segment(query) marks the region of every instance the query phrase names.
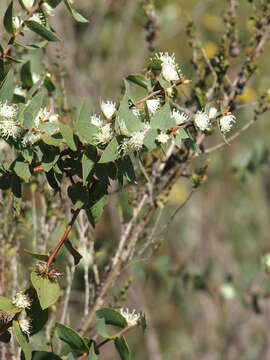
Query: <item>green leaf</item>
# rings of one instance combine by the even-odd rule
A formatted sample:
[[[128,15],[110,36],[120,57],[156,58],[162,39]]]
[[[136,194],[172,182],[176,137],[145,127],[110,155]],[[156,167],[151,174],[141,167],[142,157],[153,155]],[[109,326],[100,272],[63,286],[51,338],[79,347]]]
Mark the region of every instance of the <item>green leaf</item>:
[[[2,310],[11,314],[15,314],[21,312],[22,310],[23,309],[16,307],[18,306],[13,305],[11,299],[1,296],[0,297],[0,310]]]
[[[32,356],[32,360],[61,360],[61,358],[57,355],[51,352],[41,351],[34,351]]]
[[[95,352],[95,349],[94,344],[93,342],[90,348],[88,359],[89,360],[97,360],[98,358]]]
[[[156,138],[158,135],[158,131],[154,129],[149,129],[151,130],[148,130],[144,138],[144,145],[150,150],[152,150],[156,148],[157,146],[156,142]]]
[[[82,168],[83,180],[84,182],[88,179],[87,178],[91,172],[97,160],[97,151],[95,147],[93,146],[88,146],[84,151],[82,159]]]
[[[23,113],[24,119],[24,126],[28,127],[30,129],[34,127],[35,127],[34,121],[40,110],[42,106],[44,97],[44,93],[40,92],[35,95],[26,107]]]
[[[72,15],[74,19],[78,22],[85,23],[89,22],[86,18],[76,11],[72,6],[69,0],[64,0],[64,2],[67,8]]]
[[[53,167],[55,165],[59,158],[60,154],[59,148],[52,146],[43,145],[45,146],[43,147],[41,147],[43,154],[41,161],[41,165],[43,168],[45,172],[49,172]]]
[[[5,13],[3,21],[6,31],[12,34],[14,33],[13,24],[13,2],[12,0],[8,7]]]
[[[110,336],[107,331],[105,321],[105,319],[103,318],[96,320],[96,327],[97,333],[101,336],[105,338],[110,338]]]
[[[17,320],[13,320],[12,324],[12,328],[14,336],[19,345],[21,346],[24,353],[25,359],[26,360],[31,360],[32,358],[32,351],[29,344],[26,336],[22,331],[20,327],[19,323]]]
[[[63,1],[61,0],[47,0],[48,4],[53,8],[55,8]]]
[[[175,121],[171,116],[171,112],[169,104],[165,104],[161,109],[154,114],[150,121],[150,125],[152,129],[168,130],[167,129],[177,126]]]
[[[42,135],[41,139],[45,144],[50,145],[57,147],[59,147],[62,141],[62,135],[60,134],[56,134],[51,136],[44,134],[46,135]]]
[[[31,307],[26,309],[27,316],[31,319],[31,335],[38,333],[45,325],[48,320],[49,316],[49,310],[47,309],[43,310],[40,305],[36,292],[33,291],[33,288],[29,288],[26,292],[31,298],[32,302],[31,303]]]
[[[43,25],[40,24],[34,21],[26,21],[26,26],[31,30],[43,38],[47,40],[52,42],[56,42],[60,41],[59,37],[53,32]]]
[[[124,158],[117,161],[117,164],[120,172],[131,182],[135,182],[136,178],[136,177],[133,165],[131,160],[129,156],[125,156]]]
[[[56,324],[57,333],[60,339],[66,343],[71,347],[71,349],[81,354],[86,353],[88,353],[89,349],[86,342],[83,337],[80,336],[76,331],[71,328],[59,323]]]
[[[126,89],[125,94],[120,103],[120,105],[117,114],[117,121],[124,121],[125,124],[127,128],[130,133],[138,131],[142,129],[143,125],[139,118],[137,118],[129,108],[129,102],[130,98],[128,93],[129,91],[129,85],[127,81],[125,81],[125,85]]]
[[[28,182],[29,178],[30,180],[31,174],[28,163],[21,161],[15,161],[14,166],[13,164],[12,168],[17,175],[22,179],[27,182]]]
[[[91,125],[90,118],[90,112],[87,104],[83,102],[79,116],[79,118],[76,124],[75,125],[75,129],[77,130],[79,137],[82,142],[93,143],[95,134],[98,132],[98,128],[92,124]]]
[[[199,147],[192,139],[188,138],[189,139],[185,139],[185,145],[190,149],[194,151],[194,152],[201,153],[201,149]]]
[[[93,226],[97,225],[96,224],[100,219],[103,213],[103,210],[108,198],[107,193],[107,185],[103,183],[99,182],[93,185],[90,190],[89,195],[89,201],[87,205],[85,206],[85,210],[89,220]]]
[[[117,311],[111,308],[103,308],[101,309],[96,311],[96,314],[98,318],[104,318],[106,324],[113,325],[123,328],[125,328],[128,324],[125,318],[125,317],[122,316],[119,311]]]
[[[116,348],[121,359],[122,360],[129,360],[131,359],[130,355],[130,351],[128,346],[124,337],[119,337],[115,339],[114,338],[114,342],[115,348]]]
[[[148,85],[149,85],[148,79],[144,76],[140,74],[132,74],[128,76],[125,78],[129,81],[146,89],[148,89]]]
[[[3,102],[8,101],[6,102],[11,102],[11,99],[12,101],[15,86],[13,82],[14,76],[13,72],[11,71],[9,71],[4,80],[1,84],[0,95],[0,101]]]
[[[87,188],[81,183],[78,182],[78,183],[72,185],[68,187],[68,195],[76,208],[81,208],[84,204],[88,202],[89,196]]]
[[[109,144],[108,144],[103,153],[99,161],[99,163],[105,163],[113,161],[117,159],[119,155],[118,148],[119,143],[118,142],[117,138],[113,138]]]
[[[43,310],[49,307],[55,303],[58,299],[60,295],[60,288],[58,283],[57,282],[53,282],[46,277],[40,275],[33,271],[31,273],[31,281],[37,293],[38,297],[41,307]]]
[[[30,60],[23,64],[23,66],[21,68],[20,74],[21,80],[26,87],[31,88],[33,85],[33,83],[31,69],[31,64]]]
[[[143,334],[145,331],[147,326],[146,321],[145,314],[143,313],[140,318],[140,323]]]
[[[60,127],[60,131],[63,137],[67,144],[70,148],[71,150],[76,151],[77,149],[76,143],[75,142],[74,135],[72,129],[68,126],[64,124],[60,124],[59,127]]]
[[[27,249],[24,249],[24,252],[29,255],[36,259],[43,261],[47,261],[49,257],[49,255],[45,254],[44,254],[33,252]]]

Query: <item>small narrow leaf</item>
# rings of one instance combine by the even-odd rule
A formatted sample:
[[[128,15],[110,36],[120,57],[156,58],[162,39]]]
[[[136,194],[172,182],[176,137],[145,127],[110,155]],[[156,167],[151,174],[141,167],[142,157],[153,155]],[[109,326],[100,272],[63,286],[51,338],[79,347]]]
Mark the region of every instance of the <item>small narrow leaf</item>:
[[[75,141],[73,132],[71,128],[64,124],[60,124],[59,127],[60,127],[60,131],[63,137],[67,144],[70,148],[71,150],[76,151],[77,149],[77,147]]]
[[[57,355],[51,352],[41,351],[34,351],[32,356],[32,360],[61,360],[61,358]]]
[[[0,101],[3,102],[7,101],[9,102],[12,100],[15,86],[13,82],[14,76],[13,72],[11,71],[9,71],[4,80],[1,84],[0,93]]]
[[[57,333],[60,339],[69,345],[72,349],[73,350],[82,354],[89,351],[89,347],[88,347],[86,342],[83,337],[80,336],[76,331],[71,328],[66,326],[66,325],[59,323],[56,324]]]
[[[40,24],[34,21],[26,21],[26,24],[28,28],[43,38],[47,40],[52,42],[56,42],[60,41],[59,37],[53,32],[43,25]]]
[[[84,182],[88,179],[87,178],[91,172],[97,160],[97,152],[95,147],[91,146],[86,148],[83,154],[82,161],[82,168],[83,180]]]
[[[140,74],[137,74],[135,75],[132,74],[126,77],[127,80],[146,89],[148,89],[148,79],[144,76]]]
[[[3,21],[5,29],[11,34],[13,34],[14,30],[13,27],[13,2],[12,0],[8,7],[5,13]]]
[[[32,352],[26,336],[22,331],[20,327],[19,323],[17,320],[13,320],[12,324],[12,328],[14,336],[19,345],[21,346],[24,353],[25,359],[26,360],[31,360],[32,358]]]
[[[89,21],[83,16],[79,13],[73,8],[71,2],[70,4],[70,0],[64,0],[64,2],[67,8],[72,15],[74,19],[78,22],[85,23]]]
[[[32,270],[31,277],[31,281],[37,293],[38,297],[41,307],[43,310],[54,304],[58,299],[60,295],[60,288],[58,283],[57,282],[53,282],[46,277],[40,275],[33,271]]]
[[[43,261],[47,261],[49,257],[47,254],[36,253],[26,249],[24,249],[24,252],[29,255],[36,259]]]
[[[131,360],[130,353],[128,346],[124,337],[119,337],[114,340],[114,344],[116,348],[121,359],[122,360]]]

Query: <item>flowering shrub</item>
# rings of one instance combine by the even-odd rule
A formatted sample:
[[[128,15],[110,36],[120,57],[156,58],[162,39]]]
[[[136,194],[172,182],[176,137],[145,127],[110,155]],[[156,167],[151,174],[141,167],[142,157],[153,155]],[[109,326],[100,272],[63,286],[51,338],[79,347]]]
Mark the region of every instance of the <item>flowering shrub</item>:
[[[25,359],[95,359],[101,352],[103,344],[113,341],[121,359],[129,359],[129,349],[123,334],[139,324],[144,332],[146,326],[144,313],[117,307],[103,307],[115,283],[124,268],[134,257],[138,257],[155,244],[155,239],[147,232],[156,210],[166,205],[166,195],[180,176],[187,176],[192,183],[192,193],[205,181],[208,164],[203,156],[231,142],[269,109],[269,94],[262,94],[252,119],[230,137],[228,133],[237,125],[238,95],[242,93],[255,69],[253,65],[269,35],[270,11],[269,4],[263,1],[256,7],[260,17],[255,24],[254,35],[241,68],[229,82],[227,73],[234,55],[229,52],[236,39],[227,31],[234,25],[227,17],[226,30],[219,52],[211,62],[197,42],[192,24],[188,25],[188,35],[193,51],[193,62],[198,82],[192,83],[185,74],[174,54],[159,52],[149,59],[143,72],[127,76],[124,81],[124,96],[120,99],[101,101],[99,114],[93,113],[84,100],[74,122],[71,115],[57,99],[57,93],[63,91],[58,76],[47,71],[38,75],[31,70],[31,61],[26,61],[21,57],[20,47],[27,53],[37,48],[46,50],[50,42],[59,42],[59,38],[50,25],[50,18],[62,0],[19,0],[20,10],[15,15],[12,0],[6,11],[3,20],[8,42],[1,47],[0,66],[0,128],[1,146],[4,151],[0,168],[0,186],[4,203],[11,200],[14,213],[18,214],[25,211],[24,204],[33,184],[38,184],[39,189],[50,198],[54,196],[57,206],[69,207],[70,220],[52,251],[44,240],[52,228],[47,227],[47,234],[26,251],[36,262],[32,264],[29,283],[11,294],[8,288],[0,298],[0,340],[9,345],[12,330],[13,338],[23,351]],[[94,264],[93,253],[87,242],[87,231],[99,222],[113,189],[122,193],[117,205],[121,216],[121,226],[119,239],[112,256],[108,256],[102,269],[101,279],[95,278],[95,291],[90,300],[88,270]],[[84,312],[78,332],[64,324],[71,286],[70,280],[74,266],[83,264],[86,271],[86,295]],[[31,336],[45,328],[49,317],[48,310],[61,301],[61,280],[67,280],[66,302],[62,303],[65,310],[60,321],[55,321],[50,340],[50,345],[43,352],[31,342]],[[74,263],[65,274],[58,267],[58,255],[64,246]],[[75,20],[83,23],[88,21],[75,10],[73,3],[69,0],[62,1]],[[233,299],[235,295],[234,288],[229,284],[223,284],[219,291],[224,298]],[[77,236],[83,239],[81,248],[68,239],[77,223]],[[113,336],[108,333],[109,324],[121,328]],[[27,42],[27,31],[36,36],[34,45]],[[193,159],[201,158],[201,168],[192,168]],[[182,89],[188,89],[190,96],[184,100],[181,96]],[[210,147],[208,139],[211,135],[219,144]],[[126,188],[131,188],[133,199],[128,199]],[[55,211],[53,200],[47,201]],[[104,338],[101,342],[97,342],[97,336]],[[192,169],[191,174],[187,175],[187,169]],[[135,92],[139,87],[141,96]],[[54,350],[53,342],[58,344]]]

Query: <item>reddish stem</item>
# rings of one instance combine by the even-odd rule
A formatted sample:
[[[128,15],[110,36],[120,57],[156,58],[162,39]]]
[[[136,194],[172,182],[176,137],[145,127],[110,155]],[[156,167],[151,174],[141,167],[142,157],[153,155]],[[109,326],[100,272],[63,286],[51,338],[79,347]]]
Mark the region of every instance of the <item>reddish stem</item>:
[[[65,242],[67,240],[70,233],[73,225],[81,209],[80,207],[80,209],[76,209],[73,215],[71,220],[67,226],[63,235],[60,241],[59,242],[52,251],[47,262],[47,264],[48,270],[52,262],[53,262],[59,251]]]

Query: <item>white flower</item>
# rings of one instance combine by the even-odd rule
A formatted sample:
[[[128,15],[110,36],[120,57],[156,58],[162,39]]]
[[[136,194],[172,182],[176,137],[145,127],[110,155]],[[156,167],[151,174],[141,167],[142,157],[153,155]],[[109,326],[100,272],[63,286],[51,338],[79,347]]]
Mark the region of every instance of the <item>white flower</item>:
[[[39,140],[40,140],[41,135],[37,133],[34,133],[30,131],[28,131],[24,136],[22,139],[22,144],[25,148],[28,145],[32,145],[38,141]]]
[[[2,137],[7,138],[11,137],[11,138],[15,139],[20,135],[22,130],[21,129],[15,121],[11,120],[2,120],[4,121],[0,121],[0,132]]]
[[[165,133],[163,133],[161,132],[156,138],[156,140],[160,143],[167,143],[170,138],[170,136]]]
[[[41,13],[34,13],[29,20],[32,21],[36,22],[42,25],[43,23],[42,18],[40,14]]]
[[[200,130],[204,131],[208,129],[210,125],[210,121],[209,117],[205,112],[201,111],[200,111],[195,114],[194,121],[196,125]]]
[[[41,76],[40,75],[36,73],[32,73],[32,80],[34,84],[40,80],[41,78]]]
[[[160,107],[160,100],[158,99],[149,99],[151,100],[147,100],[146,102],[150,115],[154,115]]]
[[[219,121],[220,125],[221,132],[224,133],[228,132],[230,131],[232,127],[235,122],[236,117],[234,115],[230,114],[229,114],[221,117]]]
[[[54,14],[54,9],[47,3],[43,3],[42,6],[42,8],[47,15],[49,16],[53,16]]]
[[[11,104],[11,105],[6,102],[0,102],[0,117],[8,118],[10,119],[15,117],[17,112],[17,107],[15,105]]]
[[[173,109],[173,111],[171,113],[171,117],[175,120],[177,125],[183,124],[183,123],[188,121],[189,120],[189,116],[183,112],[181,112],[175,109]]]
[[[129,326],[133,326],[137,325],[140,319],[141,315],[137,313],[135,309],[131,310],[133,311],[131,313],[128,308],[126,309],[121,308],[120,310],[120,314],[125,318]]]
[[[30,308],[31,304],[31,302],[29,296],[23,293],[23,291],[18,291],[12,299],[12,304],[18,307],[23,309],[28,308]]]
[[[14,90],[14,94],[17,95],[22,96],[26,96],[26,90],[19,86],[16,86]]]
[[[112,139],[113,133],[110,124],[107,124],[105,125],[99,129],[98,133],[94,136],[94,138],[97,144],[105,145]]]
[[[102,101],[101,104],[101,109],[104,115],[108,120],[112,118],[116,111],[116,103],[115,103],[111,101],[105,101],[107,102]]]
[[[121,151],[125,154],[130,153],[128,152],[138,151],[143,147],[143,143],[145,135],[145,132],[143,131],[137,131],[139,132],[135,132],[130,135],[130,138],[124,140],[122,144],[120,146],[120,151]]]
[[[215,107],[211,107],[208,112],[208,115],[210,119],[215,118],[218,112],[218,111]]]
[[[31,331],[31,324],[29,320],[27,319],[22,319],[18,321],[19,323],[20,329],[21,327],[22,332],[29,336]]]
[[[228,283],[225,283],[221,285],[220,284],[219,291],[222,297],[226,300],[231,300],[235,298],[236,294],[235,289],[232,285]]]
[[[91,123],[97,127],[102,128],[100,127],[104,126],[104,122],[103,121],[100,117],[101,116],[96,115],[92,115],[90,119]]]
[[[21,25],[22,23],[23,22],[21,18],[17,16],[13,16],[15,17],[12,17],[12,21],[13,27],[16,31]]]
[[[176,81],[180,79],[181,73],[181,72],[175,60],[175,56],[174,54],[170,55],[167,53],[160,53],[155,56],[162,62],[161,67],[161,73],[165,80],[170,81]]]

